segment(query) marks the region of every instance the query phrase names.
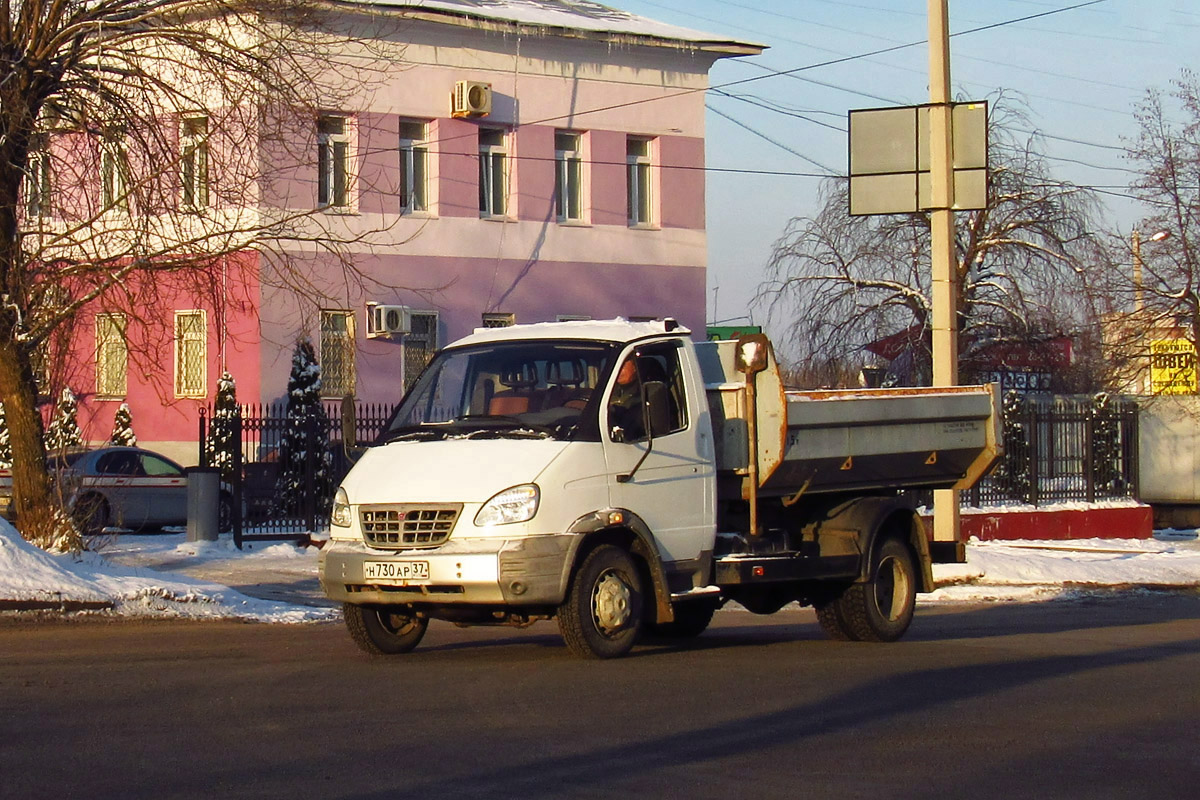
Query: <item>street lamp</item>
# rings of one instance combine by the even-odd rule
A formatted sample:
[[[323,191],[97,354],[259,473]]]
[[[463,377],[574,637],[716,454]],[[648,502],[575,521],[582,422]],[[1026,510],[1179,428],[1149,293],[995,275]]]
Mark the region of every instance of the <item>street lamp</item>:
[[[1131,246],[1133,259],[1133,277],[1135,292],[1134,308],[1136,313],[1140,313],[1144,310],[1143,265],[1141,250],[1142,239],[1140,231],[1133,229],[1131,237]],[[1164,229],[1156,232],[1148,237],[1148,241],[1155,242],[1163,241],[1171,236],[1171,231]]]

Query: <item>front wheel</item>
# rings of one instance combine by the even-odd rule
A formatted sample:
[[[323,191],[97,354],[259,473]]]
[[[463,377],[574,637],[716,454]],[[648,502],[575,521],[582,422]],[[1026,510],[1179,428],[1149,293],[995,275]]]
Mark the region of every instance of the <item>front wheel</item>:
[[[429,620],[401,607],[374,607],[343,604],[343,615],[351,637],[362,650],[373,655],[397,655],[409,652],[417,646],[426,632]]]
[[[637,637],[641,622],[643,597],[642,584],[636,567],[628,553],[613,545],[601,545],[591,552],[575,572],[566,598],[558,612],[560,633],[569,650],[580,657],[592,659],[604,659],[622,656],[631,649]]]
[[[817,605],[816,609],[819,622],[830,637],[839,640],[881,642],[896,641],[905,633],[911,623],[914,614],[917,577],[914,558],[908,546],[898,538],[888,538],[880,543],[873,556],[867,581],[851,584],[839,596]]]

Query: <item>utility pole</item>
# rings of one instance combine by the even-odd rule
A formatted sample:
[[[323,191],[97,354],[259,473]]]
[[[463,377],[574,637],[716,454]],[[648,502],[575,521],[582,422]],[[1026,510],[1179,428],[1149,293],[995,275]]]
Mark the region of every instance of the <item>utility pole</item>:
[[[955,255],[952,114],[950,83],[948,0],[928,0],[930,113],[931,245],[933,309],[932,351],[933,386],[953,386],[958,384],[957,307],[957,280]],[[936,490],[934,494],[934,542],[957,542],[959,538],[959,499],[957,490]]]

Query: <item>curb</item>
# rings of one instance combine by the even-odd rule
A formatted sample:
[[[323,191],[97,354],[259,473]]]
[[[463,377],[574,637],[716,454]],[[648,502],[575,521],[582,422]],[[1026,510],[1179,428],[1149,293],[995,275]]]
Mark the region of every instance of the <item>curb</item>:
[[[0,599],[0,611],[57,611],[66,613],[70,612],[113,609],[116,605],[110,601],[86,601],[64,600],[53,601],[43,600],[10,600]]]

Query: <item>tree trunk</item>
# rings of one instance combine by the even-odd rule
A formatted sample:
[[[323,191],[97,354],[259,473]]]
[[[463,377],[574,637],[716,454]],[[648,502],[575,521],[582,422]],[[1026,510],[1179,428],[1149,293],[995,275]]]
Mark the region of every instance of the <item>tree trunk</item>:
[[[0,401],[4,404],[12,451],[12,509],[22,536],[37,546],[50,550],[78,552],[82,549],[82,539],[69,517],[63,512],[61,499],[54,492],[48,473],[41,418],[36,408],[36,390],[28,357],[20,346],[10,337],[0,337]],[[4,320],[4,327],[11,331],[11,320]],[[12,313],[0,310],[0,319]]]

